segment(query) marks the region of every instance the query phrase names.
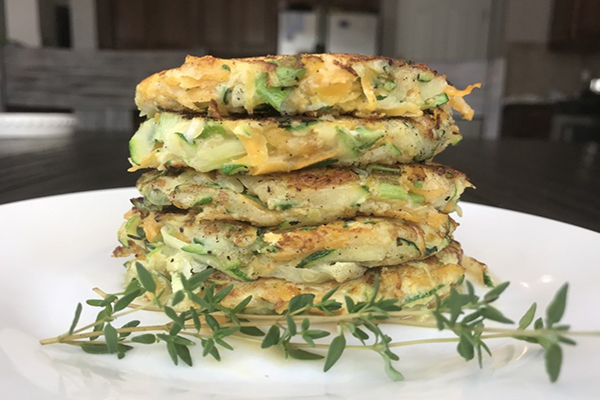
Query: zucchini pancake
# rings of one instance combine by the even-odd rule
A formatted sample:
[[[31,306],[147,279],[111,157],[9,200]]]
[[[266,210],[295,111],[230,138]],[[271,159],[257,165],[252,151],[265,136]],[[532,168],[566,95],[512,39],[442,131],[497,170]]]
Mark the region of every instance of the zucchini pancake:
[[[463,253],[459,244],[454,241],[443,250],[423,260],[406,262],[398,265],[370,269],[359,277],[339,283],[335,281],[301,283],[275,278],[262,278],[251,282],[242,281],[220,271],[212,275],[206,282],[207,287],[214,284],[216,291],[233,284],[233,288],[221,305],[232,308],[249,295],[253,297],[244,312],[260,314],[284,313],[291,298],[302,293],[315,293],[315,301],[319,301],[327,292],[339,285],[339,288],[331,298],[345,304],[346,295],[356,303],[369,300],[373,295],[375,275],[379,275],[379,286],[378,293],[385,298],[398,299],[400,305],[405,308],[428,305],[436,296],[445,297],[453,286],[461,284],[465,276],[465,269],[460,265]],[[180,290],[180,279],[166,278],[157,278],[157,287],[167,292]],[[180,305],[180,309],[187,309],[194,304],[187,301]],[[130,274],[135,270],[129,269]]]
[[[480,84],[471,85],[466,90],[458,90],[447,83],[445,75],[439,75],[423,64],[418,64],[382,57],[341,54],[304,54],[291,56],[270,56],[227,60],[208,56],[199,58],[188,56],[181,67],[161,72],[148,77],[137,86],[135,101],[142,114],[152,116],[162,111],[170,111],[188,113],[202,113],[221,118],[233,114],[249,115],[272,112],[283,115],[354,115],[361,118],[374,117],[378,118],[399,116],[416,117],[439,105],[448,103],[467,119],[471,119],[473,111],[462,98]]]
[[[455,144],[462,140],[457,128],[447,113],[448,107],[438,107],[425,116],[413,118],[400,118],[363,120],[349,117],[334,119],[330,116],[311,119],[274,118],[219,120],[202,117],[189,118],[171,113],[161,113],[143,123],[130,142],[132,170],[147,168],[190,167],[202,173],[218,169],[227,174],[242,173],[258,175],[276,172],[286,172],[323,165],[364,167],[371,164],[391,164],[428,161],[451,144]]]
[[[412,221],[438,225],[446,221],[446,214],[456,210],[458,199],[465,189],[471,185],[464,174],[439,164],[408,164],[395,167],[371,166],[367,169],[328,168],[308,169],[294,172],[255,176],[243,175],[226,175],[221,172],[199,173],[190,169],[173,169],[147,172],[141,176],[136,185],[143,198],[138,200],[146,208],[157,210],[166,210],[173,207],[201,214],[201,218],[209,220],[235,220],[247,222],[259,227],[268,226],[304,226],[321,224],[337,220],[363,216],[400,218]]]
[[[320,282],[333,279],[339,282],[362,275],[367,268],[394,265],[401,261],[408,261],[422,259],[441,250],[449,245],[456,223],[448,217],[445,223],[438,227],[390,218],[359,218],[308,227],[282,229],[278,228],[262,229],[241,222],[205,220],[193,213],[147,213],[133,208],[130,219],[121,227],[119,238],[124,245],[118,252],[136,254],[136,259],[148,269],[158,272],[179,273],[189,278],[193,272],[199,272],[209,267],[217,269],[231,276],[247,281],[263,277],[281,277],[294,282]]]
[[[213,57],[188,57],[181,67],[153,74],[137,86],[136,105],[147,118],[130,140],[130,171],[151,168],[138,179],[137,187],[142,197],[134,199],[117,236],[120,244],[113,256],[126,257],[127,281],[136,278],[138,265],[148,270],[159,288],[168,294],[181,291],[182,282],[209,268],[214,271],[197,292],[232,287],[221,304],[229,308],[251,295],[245,313],[285,313],[293,296],[312,292],[317,300],[339,285],[332,298],[360,302],[372,297],[375,279],[379,279],[379,296],[398,300],[402,307],[431,306],[438,295],[441,299],[464,280],[461,245],[452,239],[457,224],[448,214],[460,210],[457,204],[464,190],[472,186],[464,173],[431,161],[435,155],[462,139],[451,113],[456,109],[464,119],[472,119],[473,111],[463,99],[478,83],[461,90],[450,85],[446,78],[424,65],[381,57],[340,54],[306,54],[290,56],[272,56],[226,60]],[[187,298],[176,306],[181,309],[199,305]]]

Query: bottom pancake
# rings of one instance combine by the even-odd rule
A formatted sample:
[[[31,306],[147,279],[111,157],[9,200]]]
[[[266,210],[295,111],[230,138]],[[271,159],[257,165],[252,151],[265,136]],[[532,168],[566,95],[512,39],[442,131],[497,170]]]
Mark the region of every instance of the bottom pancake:
[[[379,273],[379,297],[399,300],[399,304],[406,308],[429,305],[434,299],[436,294],[443,298],[449,293],[451,287],[459,284],[464,280],[465,269],[460,265],[463,253],[458,242],[453,241],[450,245],[440,252],[424,260],[404,263],[396,266],[376,268],[371,269],[359,278],[341,283],[332,298],[343,304],[345,296],[349,296],[355,303],[368,300],[373,296],[375,277]],[[328,282],[317,284],[295,283],[275,278],[261,278],[252,282],[242,282],[217,271],[205,282],[204,288],[214,284],[217,291],[232,284],[233,288],[221,304],[227,307],[233,308],[250,294],[252,298],[244,312],[254,314],[281,314],[286,312],[289,302],[294,296],[305,293],[315,294],[315,302],[320,300],[327,292],[337,286],[337,282]],[[157,284],[166,290],[178,290],[179,284],[177,274],[169,280],[158,278]],[[185,309],[192,305],[187,299],[178,307]],[[135,268],[129,268],[129,280],[135,276]]]

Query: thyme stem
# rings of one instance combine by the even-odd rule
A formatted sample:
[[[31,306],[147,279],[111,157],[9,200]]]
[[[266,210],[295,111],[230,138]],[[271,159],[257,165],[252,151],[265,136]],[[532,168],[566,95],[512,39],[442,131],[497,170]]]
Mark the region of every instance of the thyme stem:
[[[567,286],[562,286],[546,310],[546,319],[539,318],[534,322],[537,305],[533,304],[521,318],[517,326],[507,327],[486,327],[483,322],[492,321],[504,324],[515,324],[492,305],[506,288],[509,283],[500,284],[481,297],[475,295],[473,286],[467,281],[467,293],[459,293],[454,287],[444,300],[437,297],[433,308],[403,309],[397,300],[378,297],[379,277],[375,275],[372,293],[367,301],[356,302],[346,295],[344,304],[331,298],[340,286],[332,289],[316,302],[314,294],[306,293],[295,296],[289,301],[287,313],[280,315],[258,315],[243,313],[252,300],[250,295],[231,309],[221,303],[232,290],[233,285],[217,289],[214,283],[206,283],[212,272],[208,270],[193,275],[189,281],[180,275],[182,290],[166,295],[156,294],[156,286],[151,274],[140,263],[136,267],[141,280],[133,280],[123,293],[109,294],[97,288],[93,289],[103,300],[88,300],[89,305],[102,308],[95,321],[75,330],[82,309],[79,304],[71,326],[72,332],[39,341],[43,345],[60,343],[82,347],[83,351],[94,354],[116,353],[120,359],[137,343],[150,344],[160,341],[165,342],[169,354],[175,365],[180,360],[192,366],[191,354],[188,347],[200,343],[203,356],[210,355],[217,360],[221,359],[219,348],[234,349],[225,339],[229,337],[246,341],[264,348],[276,346],[288,357],[303,359],[316,359],[325,358],[324,371],[329,370],[340,358],[345,349],[375,351],[383,358],[385,371],[392,380],[402,380],[402,376],[391,363],[400,359],[391,349],[408,346],[438,343],[457,343],[457,351],[467,361],[477,357],[481,366],[483,353],[492,354],[484,340],[511,338],[538,344],[544,349],[546,370],[552,382],[558,378],[562,362],[561,344],[574,345],[573,337],[600,337],[600,331],[584,332],[570,330],[569,326],[559,324],[565,310]],[[386,324],[433,329],[452,333],[456,337],[429,338],[394,342],[379,326]],[[141,326],[138,320],[131,321],[117,329],[110,322],[138,311],[160,311],[169,319],[169,323]],[[345,344],[349,335],[359,340],[362,344]],[[310,352],[311,349],[327,350],[326,357]],[[333,339],[329,343],[314,342],[329,336]],[[143,293],[152,293],[150,301]],[[136,304],[133,300],[144,300],[143,304]]]

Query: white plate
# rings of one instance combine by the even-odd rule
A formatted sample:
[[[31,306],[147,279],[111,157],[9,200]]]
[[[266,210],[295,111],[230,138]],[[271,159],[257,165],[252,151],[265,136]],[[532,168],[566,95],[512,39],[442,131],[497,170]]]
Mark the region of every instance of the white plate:
[[[597,399],[600,387],[600,339],[580,339],[578,347],[566,347],[562,374],[557,384],[550,384],[545,374],[542,355],[536,346],[507,340],[490,343],[495,357],[486,360],[481,371],[475,363],[466,363],[456,354],[453,343],[400,348],[397,352],[402,359],[396,364],[406,377],[405,382],[390,382],[383,371],[382,361],[377,354],[346,352],[338,364],[326,374],[321,372],[322,363],[281,360],[275,351],[253,350],[242,346],[234,352],[223,351],[224,362],[219,363],[196,355],[194,368],[172,366],[162,345],[133,350],[123,361],[111,356],[91,356],[64,345],[40,347],[37,340],[63,333],[70,324],[76,303],[95,296],[90,289],[96,285],[110,292],[120,289],[123,271],[122,260],[110,258],[121,216],[128,208],[128,199],[138,195],[132,188],[49,197],[0,206],[1,233],[0,296],[0,399],[108,399],[289,398],[318,398],[487,399],[537,398],[550,399]],[[524,214],[471,204],[463,204],[464,216],[456,235],[468,254],[486,262],[499,277],[512,282],[498,307],[517,320],[533,301],[545,306],[564,281],[571,283],[565,322],[580,330],[600,329],[599,257],[600,234],[562,223]],[[396,340],[436,336],[437,332],[399,327],[390,332]],[[81,320],[90,320],[94,316],[85,310]]]

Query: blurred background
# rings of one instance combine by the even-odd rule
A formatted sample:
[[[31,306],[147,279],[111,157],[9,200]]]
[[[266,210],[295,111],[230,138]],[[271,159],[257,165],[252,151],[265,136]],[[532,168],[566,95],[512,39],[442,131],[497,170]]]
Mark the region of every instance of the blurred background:
[[[382,55],[427,63],[446,74],[453,84],[460,87],[478,81],[483,83],[483,89],[475,91],[468,99],[476,111],[475,121],[468,123],[459,122],[464,137],[491,139],[506,137],[535,138],[565,142],[600,141],[600,0],[458,0],[446,1],[424,0],[134,0],[2,0],[3,36],[2,109],[9,112],[62,112],[62,128],[89,131],[133,131],[137,123],[133,101],[134,87],[139,80],[156,71],[181,65],[185,54],[236,57],[303,52],[341,52]]]
[[[139,173],[127,173],[128,141],[140,122],[133,100],[136,83],[152,73],[181,65],[186,54],[237,57],[304,52],[342,52],[381,55],[426,63],[448,76],[449,81],[459,88],[478,81],[484,84],[466,99],[476,111],[474,121],[457,121],[466,140],[435,158],[468,174],[479,190],[465,192],[464,200],[546,216],[600,231],[600,67],[600,0],[102,0],[0,0],[0,203],[56,194],[134,185]]]

